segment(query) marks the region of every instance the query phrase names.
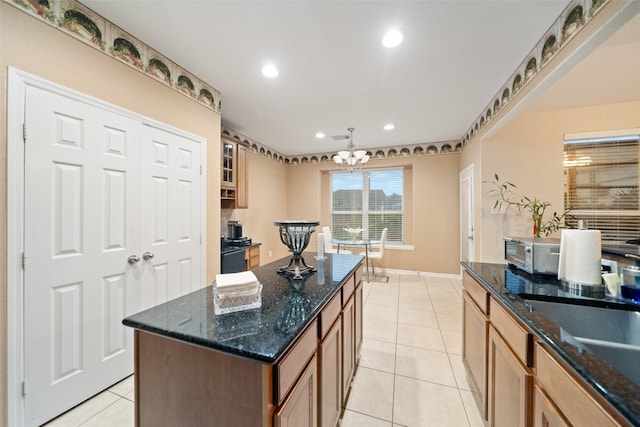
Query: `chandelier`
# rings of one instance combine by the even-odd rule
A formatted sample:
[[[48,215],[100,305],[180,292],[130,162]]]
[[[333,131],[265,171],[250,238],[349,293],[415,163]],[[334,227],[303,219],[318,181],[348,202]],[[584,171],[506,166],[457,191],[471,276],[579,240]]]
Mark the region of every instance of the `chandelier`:
[[[334,161],[340,168],[351,172],[362,169],[369,159],[369,156],[367,155],[365,150],[355,150],[355,145],[353,142],[353,134],[354,128],[348,128],[349,135],[341,137],[334,137],[334,139],[339,138],[344,139],[348,138],[349,140],[346,151],[340,151],[332,157]]]

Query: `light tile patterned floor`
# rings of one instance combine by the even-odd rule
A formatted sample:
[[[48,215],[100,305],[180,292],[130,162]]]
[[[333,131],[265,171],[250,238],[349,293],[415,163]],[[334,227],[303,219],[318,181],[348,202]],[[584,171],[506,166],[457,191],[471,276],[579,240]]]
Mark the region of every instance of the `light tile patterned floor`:
[[[391,275],[389,283],[364,282],[364,340],[360,363],[340,427],[357,427],[484,426],[467,382],[461,358],[462,323],[461,316],[461,281],[414,274]],[[50,422],[46,427],[134,426],[133,378],[130,377]]]

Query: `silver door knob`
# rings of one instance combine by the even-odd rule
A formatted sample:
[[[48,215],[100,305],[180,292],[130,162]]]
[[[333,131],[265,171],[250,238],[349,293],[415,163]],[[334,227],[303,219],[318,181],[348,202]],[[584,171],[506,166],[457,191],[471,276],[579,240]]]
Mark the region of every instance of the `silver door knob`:
[[[140,261],[140,258],[136,255],[130,255],[127,260],[129,264],[134,264]]]
[[[143,259],[146,261],[153,258],[154,256],[154,254],[148,251],[143,254]]]

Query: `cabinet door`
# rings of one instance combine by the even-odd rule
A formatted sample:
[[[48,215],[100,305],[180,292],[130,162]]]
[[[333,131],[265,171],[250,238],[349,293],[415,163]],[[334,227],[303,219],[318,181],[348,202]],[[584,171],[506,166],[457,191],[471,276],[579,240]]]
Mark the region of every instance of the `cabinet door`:
[[[317,427],[317,405],[318,401],[317,396],[317,359],[315,354],[299,379],[290,395],[283,404],[277,411],[275,415],[275,427]]]
[[[354,371],[355,363],[355,324],[354,299],[350,298],[347,303],[343,306],[342,319],[342,332],[343,336],[342,345],[342,361],[343,405],[346,405],[346,400]]]
[[[340,417],[342,405],[341,360],[342,355],[341,336],[341,321],[338,319],[331,328],[320,345],[319,364],[319,376],[320,380],[319,385],[320,389],[319,412],[320,417],[319,424],[322,427],[336,427]]]
[[[528,368],[524,367],[520,361],[492,326],[489,326],[488,376],[488,416],[489,426],[496,427],[504,427],[531,426],[532,400],[532,389],[533,377]]]
[[[355,358],[356,362],[358,361],[360,356],[363,339],[363,286],[361,281],[357,286],[355,293]]]
[[[240,144],[237,145],[236,172],[236,208],[248,208],[248,151],[246,147]]]
[[[553,403],[548,400],[538,386],[535,386],[534,397],[534,427],[568,427],[571,425],[566,422]]]
[[[480,407],[481,413],[484,419],[487,419],[486,383],[487,369],[487,352],[488,320],[465,291],[463,299],[463,345],[462,352],[463,362],[466,366],[471,386]]]
[[[235,189],[236,185],[236,154],[237,144],[223,137],[222,139],[221,166],[221,187]]]

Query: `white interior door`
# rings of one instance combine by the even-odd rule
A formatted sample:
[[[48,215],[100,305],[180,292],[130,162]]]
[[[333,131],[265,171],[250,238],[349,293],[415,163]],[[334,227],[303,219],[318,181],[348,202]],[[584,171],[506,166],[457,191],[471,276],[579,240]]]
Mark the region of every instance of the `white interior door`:
[[[143,133],[143,210],[142,215],[144,222],[142,244],[144,253],[141,267],[145,270],[142,278],[143,308],[151,307],[189,292],[204,284],[197,280],[202,263],[200,258],[201,234],[200,183],[201,167],[200,146],[193,141],[169,132],[145,126]]]
[[[143,124],[139,118],[72,97],[31,86],[25,86],[25,125],[27,137],[24,147],[24,246],[23,346],[24,350],[23,419],[26,426],[39,425],[108,387],[133,372],[133,332],[121,324],[123,318],[142,309],[181,295],[204,285],[202,233],[204,197],[201,166],[205,148],[201,141]]]
[[[132,120],[44,90],[27,87],[25,121],[28,135],[25,146],[25,221],[24,240],[25,266],[24,333],[26,393],[25,398],[25,420],[27,425],[38,425],[130,374],[133,369],[131,332],[121,326],[122,318],[140,309],[140,292],[137,273],[126,259],[139,247],[139,232],[134,222],[140,217],[140,125]]]
[[[473,165],[470,165],[460,173],[460,235],[461,261],[473,261],[474,257],[474,209],[473,186]]]

